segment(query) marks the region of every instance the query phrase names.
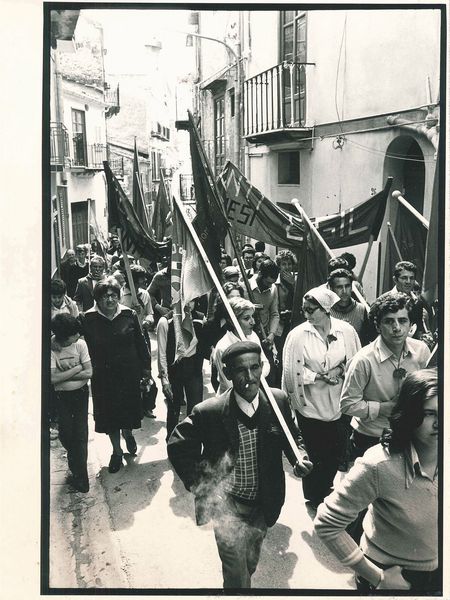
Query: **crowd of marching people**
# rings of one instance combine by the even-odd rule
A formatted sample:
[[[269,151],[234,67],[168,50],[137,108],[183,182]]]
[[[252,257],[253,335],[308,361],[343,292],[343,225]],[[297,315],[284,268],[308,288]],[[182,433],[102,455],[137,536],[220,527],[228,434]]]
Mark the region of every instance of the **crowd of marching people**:
[[[347,252],[329,261],[327,281],[307,291],[294,307],[297,271],[295,255],[289,250],[280,250],[272,261],[262,242],[242,246],[240,259],[221,253],[222,293],[216,290],[187,304],[186,311],[192,319],[193,333],[182,357],[177,359],[177,325],[173,317],[170,261],[142,266],[131,256],[123,255],[118,237],[111,236],[110,247],[102,256],[84,244],[68,251],[56,277],[51,280],[51,388],[48,404],[51,439],[58,437],[67,454],[71,486],[81,493],[88,493],[88,413],[90,381],[95,431],[109,436],[111,447],[108,469],[113,475],[123,467],[124,446],[132,457],[138,449],[132,430],[140,428],[143,418],[153,418],[159,388],[167,406],[166,435],[168,458],[187,489],[195,495],[197,524],[212,522],[222,568],[224,589],[250,588],[267,528],[275,524],[284,501],[285,489],[282,452],[302,482],[303,496],[313,512],[316,532],[334,555],[355,572],[356,588],[365,594],[379,588],[432,592],[439,589],[438,548],[438,382],[432,352],[437,342],[436,315],[420,296],[414,263],[398,262],[392,275],[394,287],[368,306],[361,283],[355,278],[355,257]],[[209,363],[214,394],[204,398],[204,362]],[[157,373],[152,370],[151,345],[156,343]],[[300,323],[293,326],[293,313],[300,307]],[[345,474],[338,485],[333,485],[338,471]],[[180,410],[186,403],[186,418],[180,422]]]

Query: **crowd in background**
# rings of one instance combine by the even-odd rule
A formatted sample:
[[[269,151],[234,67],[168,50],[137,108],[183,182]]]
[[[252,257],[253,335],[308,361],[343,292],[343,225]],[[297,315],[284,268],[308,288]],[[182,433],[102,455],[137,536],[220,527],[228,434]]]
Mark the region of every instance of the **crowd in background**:
[[[272,261],[262,242],[242,246],[243,276],[236,260],[223,251],[220,263],[227,308],[217,290],[188,304],[194,333],[182,358],[176,361],[176,334],[172,308],[170,262],[138,264],[132,256],[124,257],[117,237],[111,236],[110,247],[102,257],[84,244],[68,251],[56,277],[51,280],[51,392],[48,404],[51,439],[58,436],[67,453],[71,485],[80,492],[89,492],[87,465],[89,380],[91,385],[95,431],[109,435],[112,451],[108,468],[111,474],[123,468],[123,441],[129,454],[136,455],[137,446],[132,430],[140,427],[143,418],[153,418],[159,383],[167,408],[167,443],[179,423],[181,406],[185,403],[187,416],[203,401],[205,360],[210,364],[212,386],[217,397],[233,386],[222,357],[240,338],[228,311],[232,310],[248,342],[259,346],[262,373],[271,387],[285,391],[312,468],[302,480],[304,500],[317,512],[315,522],[318,534],[344,564],[355,567],[358,589],[368,592],[375,587],[400,590],[405,579],[418,590],[436,589],[437,454],[430,451],[427,436],[437,434],[437,382],[435,370],[427,369],[437,339],[435,307],[428,307],[421,298],[416,266],[410,262],[398,262],[393,273],[393,289],[377,298],[369,310],[359,299],[365,297],[361,283],[355,279],[355,257],[347,252],[329,261],[327,282],[306,292],[301,300],[301,323],[292,327],[293,306],[297,272],[295,254],[281,249]],[[152,372],[151,343],[156,343],[158,374]],[[349,472],[339,487],[332,487],[337,472]],[[125,263],[130,262],[131,283]]]

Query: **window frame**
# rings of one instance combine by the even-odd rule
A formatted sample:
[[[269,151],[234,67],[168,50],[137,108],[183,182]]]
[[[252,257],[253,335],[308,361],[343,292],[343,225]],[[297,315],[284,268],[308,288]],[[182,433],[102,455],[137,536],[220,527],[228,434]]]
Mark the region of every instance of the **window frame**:
[[[284,49],[285,29],[292,24],[293,28],[292,55],[291,61],[296,62],[307,62],[307,20],[308,12],[303,10],[290,11],[295,13],[292,20],[288,22],[284,23],[284,14],[289,11],[279,11],[279,64],[285,60]],[[300,21],[304,17],[305,28],[304,45],[304,58],[300,61],[294,51],[296,49],[297,41],[296,36],[297,32],[296,25],[296,21]]]
[[[76,166],[88,166],[87,142],[86,129],[86,112],[87,111],[71,107],[72,127],[72,144],[74,164]],[[75,137],[81,134],[82,138],[82,143]],[[82,117],[80,121],[75,120],[77,115]],[[80,147],[82,147],[82,155],[81,157]],[[77,130],[81,128],[81,132]]]
[[[297,150],[286,150],[277,152],[277,186],[299,186],[301,181],[301,174],[300,170],[301,166],[300,156],[300,152],[297,148]],[[282,155],[287,155],[289,154],[296,154],[297,156],[298,180],[293,182],[289,181],[280,182],[280,159]],[[287,169],[290,170],[290,163]]]
[[[225,93],[213,97],[214,109],[214,163],[215,175],[218,175],[221,171],[225,163],[226,155],[225,119]],[[217,116],[219,104],[222,108],[221,113],[219,117]],[[221,140],[221,152],[218,152],[218,141]],[[220,135],[218,135],[218,123],[221,123],[221,130]]]

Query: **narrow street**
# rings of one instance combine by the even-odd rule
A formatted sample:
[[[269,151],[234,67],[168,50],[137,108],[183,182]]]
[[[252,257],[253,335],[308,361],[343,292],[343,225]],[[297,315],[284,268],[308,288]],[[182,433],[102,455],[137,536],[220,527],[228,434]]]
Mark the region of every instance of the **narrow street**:
[[[167,459],[165,440],[165,405],[160,391],[157,399],[156,420],[144,418],[141,429],[134,432],[139,449],[136,458],[125,454],[126,465],[116,474],[108,473],[110,442],[106,435],[95,433],[91,406],[89,420],[89,460],[90,492],[86,494],[71,492],[65,481],[68,473],[64,450],[57,439],[51,442],[50,570],[50,588],[202,589],[220,588],[222,580],[220,564],[211,525],[196,527],[193,498],[174,473]],[[313,532],[312,515],[304,504],[300,480],[291,475],[292,469],[286,460],[286,501],[278,522],[267,534],[258,568],[253,578],[254,588],[293,589],[353,589],[352,575],[331,556]],[[156,343],[153,335],[152,342],[153,375],[157,373],[155,350]],[[205,375],[208,393],[212,392],[209,377]]]

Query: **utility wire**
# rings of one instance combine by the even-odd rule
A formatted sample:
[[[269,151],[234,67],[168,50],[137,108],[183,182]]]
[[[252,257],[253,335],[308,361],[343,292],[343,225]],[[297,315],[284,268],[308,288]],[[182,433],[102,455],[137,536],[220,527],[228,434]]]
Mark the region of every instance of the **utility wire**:
[[[336,70],[335,83],[335,93],[334,97],[335,105],[336,112],[340,128],[341,128],[341,133],[343,133],[342,123],[341,121],[341,117],[339,113],[338,102],[338,85],[340,64],[343,44],[346,33],[347,14],[346,12],[345,16],[340,45],[337,66]],[[344,83],[345,85],[345,80]]]

